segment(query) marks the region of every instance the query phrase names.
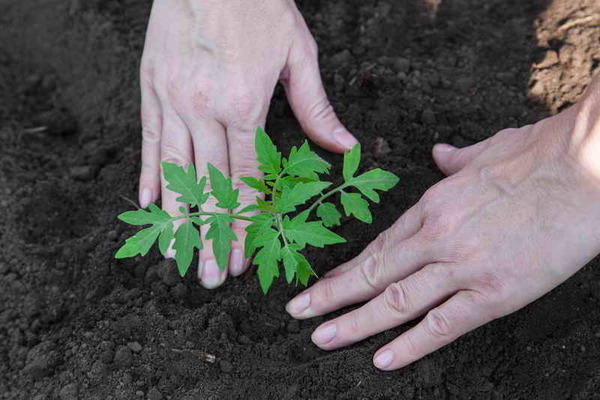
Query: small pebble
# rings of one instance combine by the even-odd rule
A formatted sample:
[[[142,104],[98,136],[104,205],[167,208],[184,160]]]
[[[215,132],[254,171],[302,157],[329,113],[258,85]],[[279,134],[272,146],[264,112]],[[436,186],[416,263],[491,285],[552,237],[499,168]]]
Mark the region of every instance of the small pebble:
[[[90,166],[77,166],[70,168],[69,172],[71,177],[76,180],[85,182],[93,179],[95,174],[94,168]]]
[[[119,347],[115,353],[113,361],[116,365],[120,366],[125,367],[132,365],[133,361],[133,356],[130,348],[126,346],[119,346]]]
[[[390,153],[391,149],[388,142],[383,138],[381,137],[377,137],[374,142],[374,155],[378,157],[384,156]]]
[[[163,395],[161,393],[157,388],[154,387],[148,391],[148,400],[161,400],[163,399]]]
[[[394,60],[394,69],[398,72],[402,72],[406,73],[409,71],[410,67],[410,62],[409,60],[405,58],[399,57]]]
[[[126,345],[135,353],[140,353],[142,350],[142,346],[137,342],[130,342]]]
[[[62,400],[77,400],[78,398],[78,388],[76,383],[71,383],[66,385],[60,390],[59,394],[59,398]]]

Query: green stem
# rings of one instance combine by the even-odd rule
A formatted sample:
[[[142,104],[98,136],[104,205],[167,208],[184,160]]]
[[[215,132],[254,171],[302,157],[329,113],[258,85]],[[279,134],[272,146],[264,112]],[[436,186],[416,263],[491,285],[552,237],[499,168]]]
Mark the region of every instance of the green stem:
[[[307,216],[310,216],[310,213],[319,205],[326,199],[332,195],[338,192],[340,192],[345,188],[349,186],[346,182],[340,186],[324,194],[307,209]]]
[[[209,216],[222,215],[226,215],[234,219],[237,219],[252,222],[252,219],[248,217],[241,216],[233,214],[224,213],[210,212],[193,212],[195,213],[184,214],[179,216],[173,217],[172,218],[173,221],[184,218],[186,218],[194,216]]]

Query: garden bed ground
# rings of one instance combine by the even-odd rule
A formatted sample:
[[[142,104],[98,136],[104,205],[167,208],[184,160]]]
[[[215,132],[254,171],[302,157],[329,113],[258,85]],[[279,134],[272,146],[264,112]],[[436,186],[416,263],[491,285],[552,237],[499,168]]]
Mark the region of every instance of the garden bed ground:
[[[495,321],[403,370],[391,373],[378,372],[371,364],[372,352],[403,330],[404,326],[340,351],[322,352],[310,342],[310,333],[323,319],[295,322],[284,311],[284,303],[300,290],[278,282],[267,296],[261,295],[255,276],[249,273],[212,292],[202,289],[190,275],[181,281],[172,262],[163,261],[156,253],[142,259],[114,261],[114,250],[131,231],[115,219],[117,214],[132,207],[124,198],[135,198],[140,156],[137,72],[150,0],[76,0],[0,1],[0,303],[0,399],[188,399],[568,399],[600,399],[600,263],[597,259],[558,289],[512,316]],[[367,167],[381,166],[400,175],[402,184],[385,196],[370,227],[353,221],[339,229],[350,242],[308,255],[320,274],[353,256],[441,178],[430,160],[430,147],[439,140],[461,146],[481,140],[500,129],[530,123],[575,101],[600,63],[600,4],[594,0],[445,0],[434,19],[416,0],[305,0],[299,4],[319,44],[324,80],[339,115],[364,143]],[[273,102],[267,128],[283,148],[299,142],[303,137],[279,89]],[[323,153],[339,170],[341,157]],[[216,363],[205,362],[203,353],[216,355]]]

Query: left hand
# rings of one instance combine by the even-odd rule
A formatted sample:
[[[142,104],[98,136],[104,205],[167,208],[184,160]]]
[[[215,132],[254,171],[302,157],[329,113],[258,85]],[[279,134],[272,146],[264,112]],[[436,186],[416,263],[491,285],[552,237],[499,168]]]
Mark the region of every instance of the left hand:
[[[584,145],[598,141],[599,111],[577,105],[558,115],[520,129],[506,129],[487,140],[463,149],[457,149],[448,145],[437,145],[433,152],[436,163],[449,177],[429,189],[419,202],[353,260],[334,269],[321,280],[288,303],[287,311],[296,318],[307,318],[328,313],[348,305],[369,300],[365,305],[319,326],[311,338],[321,349],[330,350],[346,346],[424,315],[424,320],[380,349],[374,356],[374,363],[379,369],[392,370],[403,367],[438,349],[477,327],[522,308],[563,282],[600,252],[600,185],[598,147],[592,153]],[[593,134],[588,132],[588,127],[597,130]]]

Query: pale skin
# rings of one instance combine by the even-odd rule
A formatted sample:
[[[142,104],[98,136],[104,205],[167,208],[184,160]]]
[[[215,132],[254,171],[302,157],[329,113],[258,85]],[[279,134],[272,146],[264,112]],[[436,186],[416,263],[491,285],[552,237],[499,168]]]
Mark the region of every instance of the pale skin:
[[[579,103],[555,116],[522,128],[503,130],[487,140],[461,150],[441,143],[433,148],[434,161],[448,177],[429,189],[420,201],[354,259],[338,267],[287,304],[286,309],[293,317],[302,319],[326,314],[348,305],[365,302],[361,307],[320,325],[311,337],[320,348],[333,351],[414,319],[425,317],[416,325],[377,351],[372,362],[383,371],[402,368],[482,325],[520,309],[562,283],[600,252],[600,81],[595,80]],[[292,0],[235,1],[195,0],[167,2],[155,0],[142,63],[143,166],[140,182],[140,204],[144,206],[162,196],[163,209],[178,214],[179,203],[160,181],[159,162],[194,163],[202,176],[207,161],[230,173],[241,191],[246,204],[256,195],[237,183],[240,176],[259,176],[252,147],[253,129],[264,124],[269,100],[278,79],[284,83],[290,103],[305,132],[314,142],[330,150],[342,153],[357,140],[342,126],[328,102],[318,72],[316,46]],[[212,269],[214,257],[207,246],[200,254],[199,279],[208,288],[219,286],[228,273]],[[231,275],[240,275],[248,266],[241,254],[245,224],[233,225],[240,240],[234,244],[228,270]]]

